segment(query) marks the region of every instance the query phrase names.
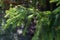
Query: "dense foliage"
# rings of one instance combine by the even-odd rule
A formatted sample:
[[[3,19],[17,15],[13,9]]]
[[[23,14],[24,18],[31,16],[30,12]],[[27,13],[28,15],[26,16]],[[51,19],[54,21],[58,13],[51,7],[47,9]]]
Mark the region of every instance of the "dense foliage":
[[[57,2],[55,6],[56,8],[52,8],[53,7],[53,5],[50,6],[51,7],[50,9],[48,9],[45,7],[45,5],[47,6],[46,4],[46,1],[43,0],[39,0],[39,1],[35,0],[32,1],[33,3],[30,3],[30,4],[29,3],[26,5],[26,4],[25,5],[18,5],[14,7],[10,7],[10,9],[9,10],[6,10],[6,15],[4,17],[6,19],[6,23],[4,25],[2,25],[2,28],[3,28],[4,32],[1,31],[0,29],[0,33],[4,34],[5,33],[6,35],[9,35],[10,38],[11,35],[10,35],[12,33],[14,34],[14,33],[17,33],[18,34],[18,36],[20,38],[21,34],[25,37],[27,36],[27,38],[29,38],[30,37],[30,39],[26,39],[26,38],[24,38],[24,40],[26,39],[26,40],[60,40],[60,0],[50,0],[49,2],[50,2],[50,4],[54,3],[54,2]],[[37,2],[40,3],[41,8],[38,8],[36,4]],[[7,37],[7,40],[9,39],[9,40],[13,40],[13,39],[10,39]],[[19,29],[18,33],[17,33],[17,30]],[[25,1],[30,2],[28,0]],[[29,5],[29,7],[26,6]],[[18,39],[21,40],[21,39]],[[42,1],[40,2],[40,1]],[[44,7],[42,8],[42,7]],[[41,9],[39,10],[39,9]],[[55,9],[53,10],[53,9]],[[19,32],[21,32],[19,33]],[[2,4],[1,4],[2,5]],[[57,6],[57,7],[56,6]],[[46,9],[46,10],[45,9]],[[0,23],[1,24],[1,23]],[[28,36],[27,35],[28,35]],[[4,39],[3,39],[4,40]],[[23,40],[23,39],[22,40]]]

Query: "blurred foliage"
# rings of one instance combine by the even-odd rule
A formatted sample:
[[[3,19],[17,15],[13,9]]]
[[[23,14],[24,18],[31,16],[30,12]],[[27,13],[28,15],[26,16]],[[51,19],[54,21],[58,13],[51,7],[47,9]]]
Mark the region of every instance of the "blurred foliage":
[[[22,23],[25,27],[25,29],[28,27],[31,22],[31,20],[35,14],[34,9],[35,8],[28,8],[28,9],[20,5],[16,6],[14,8],[10,8],[9,10],[6,10],[6,14],[5,17],[7,20],[5,25],[3,25],[3,29],[8,31],[5,32],[12,32],[16,27],[20,27]],[[24,34],[25,32],[27,30],[24,30]],[[10,29],[10,30],[9,31],[9,29]]]
[[[21,5],[19,5],[12,8],[11,6],[9,10],[6,10],[6,15],[4,16],[6,20],[6,24],[3,25],[2,27],[3,27],[4,31],[9,34],[9,33],[14,32],[15,29],[16,28],[18,27],[18,28],[21,27],[22,24],[24,25],[24,30],[23,30],[23,34],[26,34],[28,26],[28,28],[31,22],[32,18],[34,18],[35,14],[37,19],[36,21],[36,29],[34,35],[31,40],[60,40],[59,36],[60,37],[60,5],[59,4],[60,4],[60,0],[50,0],[51,3],[57,2],[56,5],[59,5],[56,9],[52,11],[47,10],[47,11],[40,11],[36,8],[36,2],[39,2],[41,4],[40,6],[43,6],[44,7],[46,4],[45,4],[46,2],[44,0],[39,0],[39,1],[36,0],[32,0],[32,3],[31,4],[29,4],[30,6],[29,8],[27,8]],[[1,5],[4,5],[2,0],[2,2],[0,2],[1,3]],[[27,2],[28,0],[26,0]],[[40,2],[41,1],[41,2]]]
[[[18,27],[21,26],[22,22],[25,25],[25,28],[30,26],[28,26],[31,23],[31,19],[34,17],[35,14],[37,18],[37,21],[36,21],[36,32],[33,37],[32,40],[38,40],[38,39],[45,40],[45,39],[47,40],[50,39],[50,40],[53,40],[53,37],[57,35],[57,37],[59,37],[58,35],[59,35],[58,33],[60,29],[59,28],[60,21],[59,21],[60,19],[59,19],[59,16],[60,16],[60,11],[59,11],[60,10],[59,7],[53,11],[51,12],[51,11],[43,11],[43,12],[36,10],[34,8],[26,8],[20,5],[20,6],[17,6],[13,8],[10,8],[9,10],[6,11],[6,15],[5,15],[5,18],[7,18],[6,24],[4,26],[5,31],[6,29],[8,30],[7,32],[12,31],[15,27]],[[55,33],[52,32],[56,32],[57,34],[56,35],[52,35],[55,34]],[[23,33],[24,34],[24,32],[26,32],[27,30],[24,30]],[[42,37],[42,38],[39,38],[39,35],[41,35],[40,37]],[[25,22],[26,19],[28,20]],[[45,38],[45,37],[48,37],[48,38]],[[10,28],[10,30],[8,28]],[[55,31],[53,31],[54,29]],[[50,36],[52,37],[50,38]],[[12,25],[10,26],[10,25]],[[48,35],[50,35],[48,36]],[[35,11],[34,11],[35,10]],[[11,28],[10,28],[11,27]],[[57,39],[57,38],[56,39]],[[59,40],[59,39],[58,39]]]

